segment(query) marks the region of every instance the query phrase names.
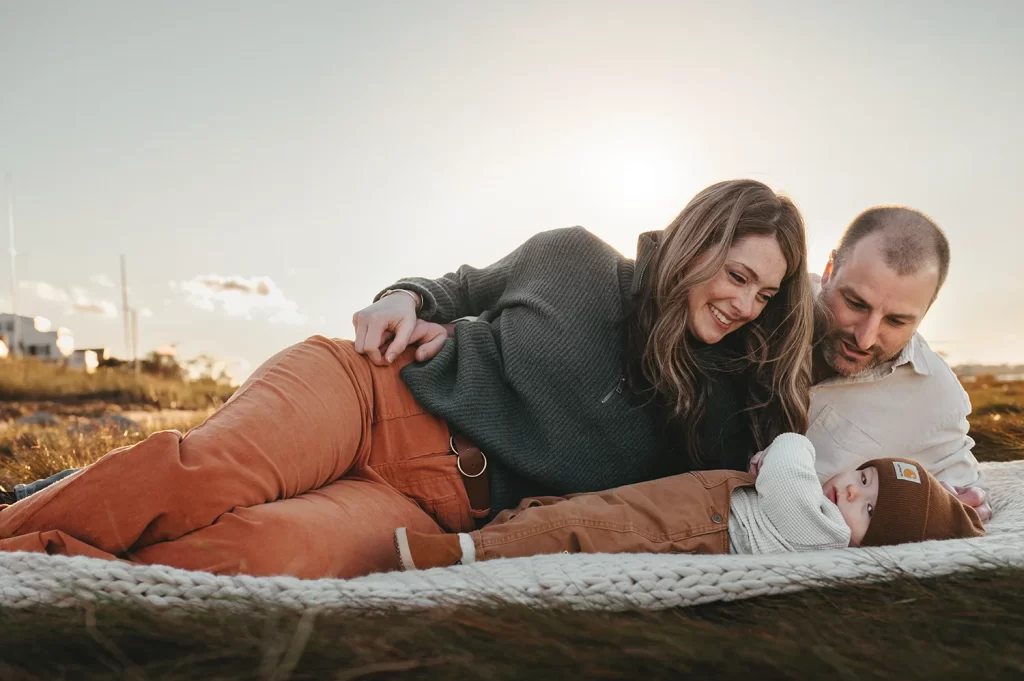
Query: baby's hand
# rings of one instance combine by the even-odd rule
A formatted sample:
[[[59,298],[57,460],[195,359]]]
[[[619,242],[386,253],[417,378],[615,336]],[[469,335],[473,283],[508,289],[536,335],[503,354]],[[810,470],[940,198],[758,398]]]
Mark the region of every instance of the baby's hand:
[[[756,476],[759,472],[763,462],[765,451],[760,451],[751,458],[748,468],[748,472]]]

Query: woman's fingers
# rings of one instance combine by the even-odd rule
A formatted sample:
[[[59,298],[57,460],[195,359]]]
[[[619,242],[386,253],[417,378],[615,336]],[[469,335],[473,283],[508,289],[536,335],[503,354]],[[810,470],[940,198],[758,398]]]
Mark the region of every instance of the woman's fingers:
[[[379,366],[385,365],[404,350],[408,343],[408,339],[416,322],[415,302],[410,296],[393,294],[384,297],[354,315],[355,339],[354,347],[356,351],[367,356],[370,361]],[[383,346],[386,350],[386,358],[380,353]],[[389,338],[393,333],[393,339]]]
[[[434,357],[440,351],[449,335],[448,329],[442,325],[418,320],[415,328],[410,339],[411,343],[418,344],[418,348],[415,357],[417,361],[426,361]]]
[[[361,312],[358,312],[353,315],[352,322],[355,331],[354,348],[358,353],[363,354],[366,340],[367,323],[366,325],[365,320],[360,317]]]
[[[389,345],[385,359],[388,364],[392,363],[408,346],[412,340],[412,336],[416,327],[421,321],[414,317],[412,322],[404,319],[399,322],[397,326],[393,328],[394,334],[394,338]]]
[[[421,345],[417,350],[416,355],[417,361],[423,362],[431,359],[439,353],[448,337],[446,333],[442,334]]]
[[[383,334],[383,340],[381,344],[378,348],[379,353],[382,357],[386,357],[388,348],[389,348],[394,337],[393,333],[389,331],[385,331]]]

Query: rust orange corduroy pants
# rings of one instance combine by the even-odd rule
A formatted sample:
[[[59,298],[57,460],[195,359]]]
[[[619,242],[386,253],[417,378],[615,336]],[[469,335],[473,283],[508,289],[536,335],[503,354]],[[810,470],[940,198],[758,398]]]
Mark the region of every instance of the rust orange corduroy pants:
[[[389,367],[377,367],[355,352],[350,342],[316,336],[282,351],[260,366],[228,402],[203,423],[183,436],[176,431],[160,432],[135,445],[110,452],[94,464],[24,500],[0,510],[0,549],[94,556],[214,572],[296,576],[301,578],[348,577],[398,568],[391,534],[398,525],[425,532],[471,531],[474,527],[468,498],[450,451],[448,425],[416,403],[397,372],[413,358],[410,350]]]

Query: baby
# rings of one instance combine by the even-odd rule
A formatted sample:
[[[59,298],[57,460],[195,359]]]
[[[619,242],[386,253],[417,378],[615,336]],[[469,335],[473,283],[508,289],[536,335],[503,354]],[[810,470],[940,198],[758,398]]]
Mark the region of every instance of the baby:
[[[394,540],[402,570],[425,569],[499,558],[554,553],[655,553],[760,554],[860,546],[877,546],[929,540],[981,536],[985,530],[975,510],[962,504],[919,464],[905,459],[877,459],[820,483],[815,472],[813,444],[803,435],[789,433],[778,436],[768,449],[751,460],[751,473],[724,470],[687,473],[596,493],[526,499],[515,509],[504,511],[483,529],[467,534],[421,534],[397,528]]]

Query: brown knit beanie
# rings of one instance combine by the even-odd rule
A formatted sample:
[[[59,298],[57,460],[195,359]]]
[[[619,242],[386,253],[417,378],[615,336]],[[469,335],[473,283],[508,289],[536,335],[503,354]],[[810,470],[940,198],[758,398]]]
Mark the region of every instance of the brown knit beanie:
[[[870,523],[860,546],[880,546],[934,540],[983,536],[985,532],[981,519],[974,509],[963,504],[918,463],[907,459],[888,458],[868,461],[857,469],[874,466],[878,473],[878,497],[873,509]]]

